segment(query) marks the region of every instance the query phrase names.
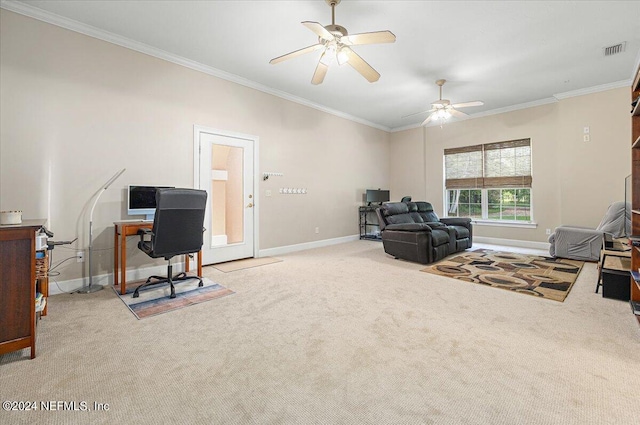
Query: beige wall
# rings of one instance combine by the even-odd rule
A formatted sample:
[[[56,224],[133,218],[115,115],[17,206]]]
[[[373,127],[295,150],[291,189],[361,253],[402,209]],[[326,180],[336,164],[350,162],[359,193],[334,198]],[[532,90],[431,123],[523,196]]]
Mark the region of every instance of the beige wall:
[[[534,220],[539,226],[535,229],[489,226],[475,226],[475,235],[494,238],[544,242],[548,239],[544,230],[563,224],[596,227],[610,203],[624,199],[624,179],[630,172],[630,137],[629,91],[626,87],[570,98],[546,105],[495,115],[421,129],[413,129],[391,134],[391,181],[394,192],[419,192],[421,187],[415,180],[426,176],[425,200],[432,202],[439,215],[443,213],[443,152],[445,148],[531,137],[533,177],[532,191]],[[591,142],[583,142],[583,129],[590,126]],[[418,156],[424,157],[424,166],[419,168]],[[407,165],[414,168],[413,174],[406,170]]]
[[[128,169],[102,197],[94,213],[95,275],[111,272],[114,220],[126,219],[125,187],[129,184],[154,184],[193,187],[193,125],[199,125],[260,137],[260,171],[282,172],[284,177],[273,177],[256,187],[256,199],[260,204],[260,250],[358,234],[358,210],[365,188],[390,187],[393,201],[407,195],[433,202],[438,212],[442,213],[442,160],[443,148],[529,137],[533,147],[533,207],[537,230],[476,226],[478,236],[533,241],[546,241],[545,229],[562,224],[596,226],[609,203],[623,198],[623,181],[630,169],[630,126],[628,89],[619,89],[563,100],[558,103],[435,127],[413,129],[391,134],[136,52],[1,9],[0,13],[0,210],[22,209],[24,218],[47,218],[57,240],[79,239],[72,247],[55,249],[54,262],[88,247],[88,219],[92,196],[118,169]],[[61,266],[59,281],[87,275],[87,268],[70,260]],[[129,260],[132,266],[150,263],[149,259],[130,243]],[[308,195],[279,195],[279,187],[306,187]],[[591,143],[582,142],[582,127],[591,126]],[[264,197],[266,189],[272,190],[272,197]]]
[[[425,162],[427,158],[425,154],[424,134],[427,128],[420,127],[391,134],[391,144],[392,148],[390,152],[391,175],[390,178],[390,191],[394,195],[392,200],[398,201],[404,196],[411,196],[413,200],[427,200],[427,190],[425,168]]]
[[[94,215],[95,276],[112,271],[113,221],[126,218],[125,188],[129,184],[151,184],[193,187],[193,125],[199,125],[259,137],[259,171],[283,172],[284,177],[272,177],[256,188],[256,199],[260,204],[260,249],[264,249],[358,234],[358,207],[365,189],[389,186],[389,133],[347,120],[246,87],[7,11],[0,10],[0,209],[21,209],[25,218],[47,217],[57,240],[80,239],[68,249],[55,248],[54,262],[88,246],[88,210],[91,197],[117,170],[128,169],[101,198]],[[87,275],[86,268],[70,260],[58,269],[62,272],[59,281]],[[129,260],[132,265],[149,263],[149,259],[130,243]],[[279,195],[278,187],[307,187],[308,195]],[[272,197],[264,197],[265,189],[272,189]]]

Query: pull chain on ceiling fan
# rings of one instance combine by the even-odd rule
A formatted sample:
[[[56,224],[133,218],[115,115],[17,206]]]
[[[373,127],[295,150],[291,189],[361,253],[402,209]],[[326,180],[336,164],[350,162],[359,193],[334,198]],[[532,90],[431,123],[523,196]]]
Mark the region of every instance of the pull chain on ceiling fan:
[[[393,43],[396,39],[395,35],[389,30],[348,35],[346,28],[335,24],[335,7],[341,0],[324,0],[330,5],[332,12],[332,20],[330,25],[324,26],[317,22],[307,21],[301,22],[318,36],[318,43],[272,59],[269,64],[276,64],[295,57],[318,50],[324,49],[315,71],[311,82],[316,85],[322,83],[331,63],[334,59],[340,66],[346,62],[370,82],[376,82],[381,75],[349,47],[357,45],[385,43]]]
[[[460,108],[485,105],[482,101],[471,101],[454,104],[451,104],[450,100],[442,98],[442,88],[446,81],[445,79],[440,79],[435,82],[439,87],[439,100],[433,102],[431,110],[423,111],[405,116],[401,118],[405,118],[425,113],[431,113],[421,124],[422,127],[431,121],[436,121],[440,120],[441,125],[452,116],[459,118],[463,118],[469,115],[458,110],[455,108]]]

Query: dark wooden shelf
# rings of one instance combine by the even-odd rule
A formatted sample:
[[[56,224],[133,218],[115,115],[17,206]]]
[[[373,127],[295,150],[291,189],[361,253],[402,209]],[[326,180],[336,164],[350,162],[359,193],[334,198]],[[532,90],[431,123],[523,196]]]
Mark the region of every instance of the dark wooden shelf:
[[[640,101],[637,102],[640,93],[640,67],[636,70],[636,74],[631,87],[631,102],[637,101],[635,106],[632,111],[631,128],[631,133],[632,149],[640,149]],[[640,209],[638,209],[638,189],[637,184],[640,177],[640,161],[638,161],[636,152],[632,152],[633,159],[631,170],[632,180],[635,184],[632,185],[632,195],[633,203],[636,209],[632,209],[631,221],[633,230],[640,228]],[[632,301],[636,302],[640,301],[640,278],[636,279],[632,273],[630,281],[630,297]],[[631,270],[640,271],[640,247],[634,245],[631,255]],[[640,315],[635,315],[638,322],[640,325]]]
[[[633,281],[638,288],[639,290],[640,288],[640,282],[636,279],[636,275],[635,277],[633,272],[631,273],[630,273],[632,281]]]

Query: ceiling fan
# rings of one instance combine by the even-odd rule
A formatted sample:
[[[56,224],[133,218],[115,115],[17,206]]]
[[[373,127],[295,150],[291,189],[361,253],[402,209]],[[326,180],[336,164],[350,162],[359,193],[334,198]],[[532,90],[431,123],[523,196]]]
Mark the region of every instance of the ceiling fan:
[[[348,35],[346,28],[335,24],[335,6],[339,4],[341,0],[324,0],[331,6],[332,14],[332,21],[331,25],[323,26],[319,22],[305,21],[301,23],[308,28],[318,36],[318,43],[272,59],[269,64],[275,64],[304,54],[323,49],[323,51],[311,81],[315,85],[322,83],[327,72],[329,65],[334,58],[340,66],[347,63],[351,66],[370,82],[376,82],[381,75],[349,47],[357,45],[384,43],[393,43],[397,39],[391,31],[380,31]]]
[[[440,98],[431,104],[432,108],[427,111],[423,111],[402,117],[404,118],[424,113],[432,113],[421,123],[421,127],[432,121],[440,120],[442,125],[446,120],[452,116],[460,118],[467,117],[468,114],[458,111],[457,108],[462,108],[467,107],[484,105],[483,101],[470,101],[461,103],[453,104],[447,99],[442,99],[442,87],[446,81],[445,79],[440,79],[435,82],[440,87]]]

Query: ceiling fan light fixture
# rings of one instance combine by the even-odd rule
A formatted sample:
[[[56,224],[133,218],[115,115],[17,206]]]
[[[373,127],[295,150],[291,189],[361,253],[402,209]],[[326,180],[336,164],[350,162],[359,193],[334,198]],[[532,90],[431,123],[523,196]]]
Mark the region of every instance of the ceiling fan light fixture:
[[[344,47],[343,47],[338,50],[338,51],[336,55],[336,58],[339,65],[342,65],[348,62],[349,58],[349,57]]]
[[[332,61],[332,59],[336,56],[332,54],[331,53],[328,49],[321,55],[319,62],[327,66],[331,65]]]
[[[341,0],[324,0],[331,7],[332,15],[331,24],[324,26],[317,22],[305,21],[301,23],[318,36],[318,43],[269,60],[271,64],[276,64],[295,57],[318,50],[323,50],[311,84],[321,84],[329,66],[335,60],[340,65],[347,63],[352,67],[368,81],[372,83],[379,80],[380,74],[355,52],[349,46],[384,43],[392,43],[396,41],[396,37],[392,32],[387,30],[355,34],[350,35],[344,27],[335,24],[335,6],[339,4]]]
[[[427,112],[431,114],[421,123],[421,127],[432,121],[440,121],[441,127],[450,117],[461,118],[465,119],[468,115],[458,110],[458,108],[462,108],[476,106],[481,106],[485,104],[481,101],[471,101],[453,104],[447,99],[442,99],[442,87],[446,81],[445,79],[440,79],[435,82],[439,87],[440,94],[439,99],[431,103],[432,108],[428,111],[424,111],[408,115],[402,118],[406,118]]]
[[[447,109],[443,108],[439,108],[431,114],[428,121],[440,121],[440,125],[444,124],[452,115]]]

